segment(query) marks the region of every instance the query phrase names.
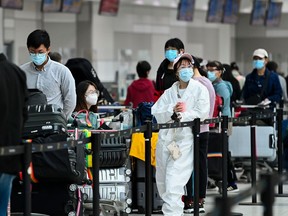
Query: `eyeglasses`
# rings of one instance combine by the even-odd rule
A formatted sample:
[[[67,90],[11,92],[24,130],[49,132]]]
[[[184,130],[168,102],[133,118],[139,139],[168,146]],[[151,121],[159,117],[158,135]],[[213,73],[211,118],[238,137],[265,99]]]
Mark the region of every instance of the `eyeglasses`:
[[[91,90],[87,92],[86,92],[85,96],[89,95],[90,94],[95,94],[95,93],[99,96],[100,93],[99,90]]]
[[[41,55],[45,55],[47,53],[43,52],[45,53],[39,52],[40,53],[29,52],[30,56],[36,57],[34,56],[39,55],[37,56]]]
[[[211,72],[216,72],[221,70],[217,68],[216,68],[207,68],[207,70]]]
[[[187,65],[189,66],[181,65],[180,65],[178,69],[180,70],[184,68],[192,68],[193,70],[193,65],[191,64]]]

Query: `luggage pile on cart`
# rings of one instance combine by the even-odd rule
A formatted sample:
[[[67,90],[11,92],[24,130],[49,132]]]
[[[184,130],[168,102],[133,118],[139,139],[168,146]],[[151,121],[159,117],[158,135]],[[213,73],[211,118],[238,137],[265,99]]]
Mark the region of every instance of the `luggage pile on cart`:
[[[88,181],[85,170],[85,146],[79,146],[60,149],[53,149],[49,143],[64,142],[69,139],[67,131],[67,121],[62,109],[54,105],[49,105],[44,104],[40,105],[32,105],[28,106],[28,121],[24,124],[23,138],[28,139],[32,139],[32,144],[37,145],[43,145],[51,147],[51,151],[40,151],[32,153],[32,162],[30,166],[31,170],[31,194],[32,212],[50,215],[83,215],[83,202],[86,197],[79,188],[77,184],[86,184]],[[11,213],[22,212],[24,208],[23,203],[23,186],[20,173],[18,178],[14,179],[11,197]]]

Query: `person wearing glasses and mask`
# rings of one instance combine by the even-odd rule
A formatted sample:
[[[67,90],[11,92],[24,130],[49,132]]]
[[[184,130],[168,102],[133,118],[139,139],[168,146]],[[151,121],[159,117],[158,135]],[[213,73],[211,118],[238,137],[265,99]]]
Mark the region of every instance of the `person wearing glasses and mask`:
[[[29,34],[27,40],[27,45],[29,56],[31,61],[24,64],[19,67],[25,72],[27,79],[27,85],[28,89],[39,89],[46,95],[48,104],[56,104],[62,108],[67,118],[71,115],[74,109],[76,104],[76,100],[75,81],[70,71],[67,67],[60,63],[51,60],[49,56],[50,48],[50,38],[48,33],[44,30],[37,29]]]
[[[183,213],[184,204],[181,200],[185,186],[191,176],[193,169],[193,134],[190,127],[178,127],[180,128],[160,129],[158,136],[158,140],[156,148],[156,178],[157,188],[160,196],[164,202],[162,208],[164,215],[169,216],[182,215]],[[193,59],[190,53],[185,53],[175,58],[173,67],[175,74],[178,80],[171,87],[166,90],[152,107],[151,112],[155,117],[158,123],[166,123],[174,120],[180,122],[192,121],[196,118],[203,120],[209,117],[210,106],[209,95],[207,88],[199,82],[193,79]]]
[[[90,128],[97,129],[99,125],[98,124],[98,118],[96,113],[98,112],[97,104],[99,96],[99,91],[97,88],[96,84],[89,80],[84,80],[79,83],[76,88],[77,100],[76,106],[74,111],[68,120],[68,124],[70,124],[74,126],[74,127],[83,128]],[[77,122],[77,125],[74,124]]]
[[[80,82],[77,86],[76,91],[77,97],[77,101],[75,109],[76,112],[79,112],[81,110],[87,110],[92,112],[97,113],[97,103],[99,95],[99,91],[97,88],[96,84],[91,81],[87,80]]]
[[[164,50],[165,54],[165,58],[160,65],[157,71],[156,79],[156,83],[155,90],[156,88],[155,96],[155,100],[157,100],[163,93],[166,89],[170,88],[175,81],[177,81],[176,74],[174,73],[173,64],[174,61],[177,56],[184,53],[184,45],[182,41],[180,39],[176,38],[172,38],[165,42]]]
[[[230,102],[233,91],[233,89],[231,83],[227,81],[224,81],[222,78],[223,73],[225,73],[225,70],[221,62],[217,61],[210,61],[206,66],[208,71],[207,72],[208,79],[211,81],[215,90],[216,94],[222,97],[223,101],[222,116],[226,116],[231,117],[232,113],[231,114],[231,109]],[[227,192],[239,192],[239,190],[237,184],[236,185],[237,178],[234,166],[231,159],[230,154],[228,154],[227,165]],[[233,124],[229,123],[228,128],[228,135],[231,135],[232,125]]]

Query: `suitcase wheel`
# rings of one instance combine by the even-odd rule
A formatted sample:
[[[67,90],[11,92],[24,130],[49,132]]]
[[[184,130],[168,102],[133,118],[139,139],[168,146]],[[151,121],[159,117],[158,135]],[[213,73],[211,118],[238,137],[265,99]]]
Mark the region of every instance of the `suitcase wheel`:
[[[83,193],[83,199],[84,201],[88,200],[89,196],[87,195],[89,194]]]
[[[76,212],[74,211],[72,211],[68,213],[68,216],[76,216]]]
[[[69,190],[73,192],[75,192],[77,189],[77,185],[76,184],[72,184],[69,186]]]

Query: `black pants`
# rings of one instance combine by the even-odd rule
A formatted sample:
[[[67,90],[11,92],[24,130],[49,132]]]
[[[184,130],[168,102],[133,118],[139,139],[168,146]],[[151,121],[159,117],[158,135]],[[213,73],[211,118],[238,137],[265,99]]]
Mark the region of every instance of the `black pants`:
[[[236,184],[235,183],[237,180],[237,178],[234,165],[231,159],[231,153],[229,150],[227,156],[227,182],[228,186],[232,184]]]
[[[200,133],[199,140],[199,198],[204,198],[206,197],[207,179],[208,174],[207,173],[207,154],[208,148],[209,132],[202,132],[204,133]],[[186,185],[187,193],[187,197],[184,199],[193,199],[193,182],[192,177],[193,179],[193,173]]]
[[[207,180],[207,175],[208,177],[207,168],[207,153],[208,149],[209,133],[207,132],[203,132],[205,133],[200,133],[199,140],[199,198],[206,198]],[[237,178],[234,166],[231,159],[231,155],[229,151],[228,153],[227,162],[227,184],[229,185],[234,184],[237,180]],[[194,186],[193,179],[193,173],[186,185],[187,195],[184,200],[189,200],[193,199],[193,193],[194,195],[193,188],[193,184]]]

